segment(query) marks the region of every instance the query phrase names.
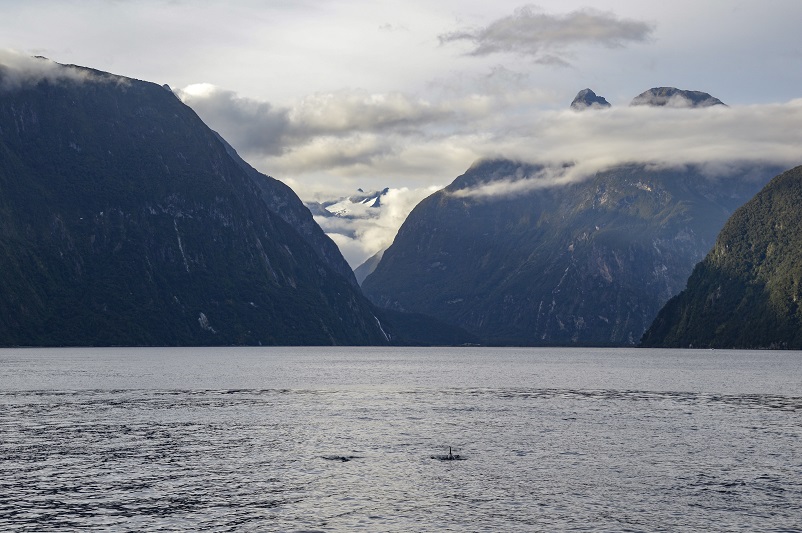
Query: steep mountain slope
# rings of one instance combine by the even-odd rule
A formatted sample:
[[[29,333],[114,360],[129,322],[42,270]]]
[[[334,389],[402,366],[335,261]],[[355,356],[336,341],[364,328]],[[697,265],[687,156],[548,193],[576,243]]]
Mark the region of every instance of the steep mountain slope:
[[[41,58],[32,70],[47,73],[19,80],[16,71],[0,67],[0,345],[377,344],[389,342],[371,307],[349,280],[336,273],[288,223],[266,207],[264,192],[193,112],[162,86],[77,67],[56,65]]]
[[[239,165],[261,190],[263,199],[271,211],[277,214],[307,240],[319,257],[334,271],[345,278],[354,285],[358,285],[351,268],[340,252],[336,245],[323,231],[314,220],[311,212],[290,187],[280,181],[259,172],[242,159],[233,147],[218,135],[228,154]]]
[[[411,213],[373,273],[361,285],[366,295],[379,305],[427,314],[463,328],[490,342],[535,345],[623,345],[636,343],[664,303],[681,289],[691,270],[711,246],[719,229],[734,210],[753,195],[774,174],[774,169],[747,169],[720,182],[704,177],[698,169],[656,170],[636,165],[615,168],[580,182],[556,187],[538,182],[542,168],[511,161],[480,161],[446,188],[421,202]],[[481,186],[503,183],[512,178],[520,185],[525,178],[531,182],[527,192],[495,196],[475,195]]]
[[[354,270],[354,274],[360,286],[364,280],[373,272],[379,263],[385,251],[386,250],[381,250],[370,257],[355,269]]]
[[[688,281],[686,289],[667,303],[644,336],[642,342],[644,346],[746,348],[779,348],[802,349],[802,310],[799,305],[802,293],[802,167],[797,167],[775,178],[756,196],[733,214],[722,230],[712,250],[694,270]]]

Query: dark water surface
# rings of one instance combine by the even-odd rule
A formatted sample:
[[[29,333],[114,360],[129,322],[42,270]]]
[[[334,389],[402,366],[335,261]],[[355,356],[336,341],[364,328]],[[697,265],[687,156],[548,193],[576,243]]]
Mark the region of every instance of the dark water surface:
[[[764,352],[558,349],[377,349],[330,348],[226,349],[122,349],[0,350],[0,531],[188,531],[802,531],[802,352]],[[450,445],[462,461],[440,461]]]

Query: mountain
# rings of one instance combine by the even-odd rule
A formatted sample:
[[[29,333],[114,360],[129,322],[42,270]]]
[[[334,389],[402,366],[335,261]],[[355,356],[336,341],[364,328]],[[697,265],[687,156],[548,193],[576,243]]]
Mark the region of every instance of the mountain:
[[[588,88],[580,90],[570,105],[570,108],[576,110],[581,111],[587,109],[599,109],[612,107],[611,105],[604,97],[598,96],[595,92]]]
[[[364,218],[378,215],[378,211],[382,206],[382,198],[388,194],[390,188],[385,188],[382,190],[365,193],[362,189],[358,189],[358,194],[322,202],[307,202],[306,206],[315,216],[349,218]]]
[[[479,161],[449,186],[422,201],[408,216],[391,247],[387,249],[375,270],[362,283],[363,292],[379,306],[426,314],[463,328],[489,343],[531,345],[634,345],[667,300],[681,290],[693,268],[713,244],[717,233],[734,210],[755,194],[776,171],[760,167],[746,168],[726,178],[712,179],[693,166],[675,170],[636,165],[621,166],[580,181],[558,186],[549,182],[550,169],[508,160]],[[513,181],[507,193],[502,188]]]
[[[404,312],[388,309],[378,309],[375,314],[381,319],[381,323],[388,333],[390,344],[394,346],[451,346],[478,345],[482,342],[478,337],[465,331],[463,328],[449,324],[428,315],[417,313]]]
[[[249,170],[194,113],[163,86],[80,67],[59,65],[43,59],[31,59],[30,68],[22,75],[9,66],[0,67],[0,345],[89,345],[372,344],[388,344],[390,336],[358,289],[326,255],[337,250],[315,248],[302,226],[312,226],[291,190]]]
[[[666,304],[642,339],[643,346],[739,348],[775,348],[802,349],[802,310],[799,305],[802,295],[802,219],[799,208],[802,203],[802,167],[797,167],[776,177],[750,201],[736,211],[724,226],[713,248],[696,267],[688,280],[686,289]]]
[[[705,92],[689,90],[683,90],[672,87],[657,87],[645,91],[634,98],[631,102],[630,106],[644,106],[693,108],[708,107],[715,105],[725,105],[722,101]],[[603,97],[599,96],[591,89],[587,88],[580,91],[571,103],[570,108],[579,111],[587,109],[600,109],[612,107],[610,103]]]
[[[381,250],[370,257],[355,269],[354,270],[354,274],[358,283],[361,285],[365,278],[373,272],[379,263],[383,255],[385,250]]]
[[[356,283],[360,283],[370,273],[384,249],[389,246],[398,229],[410,211],[421,199],[435,190],[410,189],[405,187],[392,189],[388,188],[366,192],[359,188],[357,194],[320,201],[307,201],[306,206],[314,216],[314,220],[330,238],[338,244],[342,253],[353,267]]]
[[[716,105],[725,105],[722,101],[705,92],[688,90],[683,90],[672,87],[660,87],[647,90],[635,97],[632,101],[630,105],[634,106],[647,105],[647,106],[691,108],[709,107]]]
[[[223,144],[228,154],[245,172],[259,188],[262,193],[262,197],[270,210],[279,216],[305,238],[321,260],[337,273],[345,278],[353,285],[358,285],[351,268],[340,252],[336,244],[328,237],[314,220],[311,212],[290,187],[278,180],[260,173],[241,158],[233,147],[221,137],[215,133]]]

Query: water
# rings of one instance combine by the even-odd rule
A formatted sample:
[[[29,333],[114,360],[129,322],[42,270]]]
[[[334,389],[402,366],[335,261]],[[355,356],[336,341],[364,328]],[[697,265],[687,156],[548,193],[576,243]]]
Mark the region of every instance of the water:
[[[362,349],[340,348],[222,349],[0,350],[0,531],[66,531],[86,528],[101,531],[687,531],[802,531],[802,352],[763,352],[549,349]],[[450,445],[463,461],[439,461]]]

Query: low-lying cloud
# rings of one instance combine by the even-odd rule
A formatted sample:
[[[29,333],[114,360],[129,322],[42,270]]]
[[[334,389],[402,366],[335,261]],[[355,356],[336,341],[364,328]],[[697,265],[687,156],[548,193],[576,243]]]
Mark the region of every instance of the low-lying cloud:
[[[505,129],[509,114],[522,115],[551,98],[545,91],[531,87],[509,70],[498,67],[479,80],[467,80],[458,86],[441,83],[433,85],[429,99],[405,93],[371,93],[361,90],[344,90],[328,93],[315,93],[280,106],[240,96],[234,92],[206,84],[199,84],[176,90],[176,94],[229,142],[256,168],[287,181],[303,197],[311,199],[321,194],[329,197],[336,192],[343,194],[362,186],[409,185],[417,188],[432,182],[442,183],[466,167],[476,157],[475,140]]]
[[[100,76],[89,70],[67,65],[62,65],[43,57],[34,57],[7,49],[0,49],[0,90],[12,90],[29,85],[34,85],[43,81],[54,83],[66,81],[78,82],[95,81],[113,81],[118,83],[123,82],[125,78],[110,75]]]
[[[409,213],[420,201],[440,188],[436,185],[414,189],[405,187],[389,189],[381,198],[381,207],[377,208],[366,204],[349,204],[349,217],[330,217],[316,216],[315,219],[322,228],[337,244],[346,259],[354,269],[374,254],[390,246],[399,228]]]
[[[628,43],[645,41],[651,36],[654,27],[646,22],[619,18],[613,14],[592,9],[582,9],[562,15],[551,15],[534,6],[525,6],[515,10],[513,14],[496,20],[481,28],[467,29],[441,34],[439,38],[442,45],[466,40],[475,47],[468,54],[475,56],[484,56],[500,53],[511,53],[529,57],[539,63],[560,66],[569,65],[566,52],[578,45],[598,45],[610,48],[621,47]]]
[[[500,157],[560,167],[566,163],[572,164],[552,179],[536,181],[553,183],[578,179],[621,163],[638,162],[666,165],[692,164],[721,169],[734,162],[765,162],[791,166],[802,162],[802,99],[785,103],[694,109],[618,105],[608,109],[578,113],[567,109],[559,111],[543,111],[539,106],[542,93],[522,87],[509,91],[456,95],[449,93],[429,101],[403,94],[371,95],[360,91],[312,95],[282,109],[218,89],[178,91],[180,96],[257,168],[285,180],[307,199],[335,194],[347,194],[358,188],[409,187],[414,189],[451,181],[477,159]]]
[[[556,186],[581,179],[622,164],[634,163],[665,167],[697,166],[709,176],[724,179],[745,165],[768,164],[790,167],[802,164],[802,98],[783,104],[776,104],[734,107],[716,106],[703,109],[628,107],[580,113],[570,111],[542,113],[523,136],[499,138],[498,142],[475,147],[482,157],[501,156],[547,167],[535,176],[514,177],[460,193],[471,196],[500,196],[522,193],[529,189]]]
[[[621,164],[635,163],[666,167],[694,165],[710,175],[725,179],[746,165],[765,164],[790,167],[802,164],[802,99],[772,104],[701,108],[629,106],[628,102],[614,103],[612,108],[577,112],[568,109],[571,94],[566,96],[564,110],[542,110],[551,96],[531,87],[531,81],[499,66],[483,83],[436,83],[427,99],[399,93],[372,95],[360,90],[310,95],[280,109],[219,90],[178,92],[209,124],[231,142],[254,166],[285,181],[307,200],[331,198],[352,193],[356,188],[377,189],[388,187],[422,192],[433,183],[448,184],[479,159],[506,158],[545,167],[537,176],[514,176],[458,194],[493,199],[580,180]],[[407,204],[401,215],[377,219],[369,217],[348,221],[329,219],[319,221],[354,266],[390,243],[413,204]],[[408,194],[408,198],[422,199],[424,195]],[[645,88],[635,87],[633,96]]]
[[[289,105],[280,107],[238,95],[234,92],[206,84],[196,84],[175,91],[181,100],[191,107],[210,125],[241,151],[262,156],[281,156],[303,147],[307,148],[304,157],[308,164],[326,168],[357,164],[362,160],[369,161],[373,154],[388,152],[368,137],[387,132],[413,134],[425,125],[454,119],[454,115],[462,110],[458,104],[453,106],[433,105],[426,101],[399,93],[373,94],[357,90],[346,90],[308,95]],[[337,139],[347,139],[348,143],[340,143]]]

